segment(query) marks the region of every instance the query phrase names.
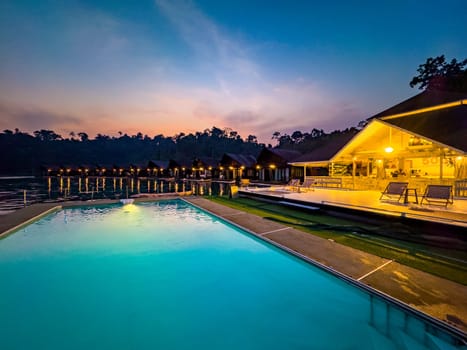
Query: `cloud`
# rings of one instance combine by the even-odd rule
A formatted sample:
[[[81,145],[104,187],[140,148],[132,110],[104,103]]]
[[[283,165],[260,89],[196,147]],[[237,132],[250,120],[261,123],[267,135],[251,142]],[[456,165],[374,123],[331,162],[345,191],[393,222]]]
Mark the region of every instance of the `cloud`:
[[[34,107],[30,108],[24,108],[2,102],[0,102],[0,129],[11,128],[18,128],[21,130],[34,131],[40,129],[56,128],[59,125],[70,127],[78,127],[82,125],[82,121],[79,117],[61,113],[58,113]]]

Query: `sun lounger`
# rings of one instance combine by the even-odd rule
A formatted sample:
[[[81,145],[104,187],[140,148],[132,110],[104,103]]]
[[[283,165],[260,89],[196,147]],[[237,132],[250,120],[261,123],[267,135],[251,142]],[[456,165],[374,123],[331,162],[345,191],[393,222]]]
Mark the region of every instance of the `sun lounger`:
[[[291,179],[287,185],[286,187],[287,187],[293,190],[298,189],[298,188],[300,185],[300,179]]]
[[[429,204],[436,205],[440,205],[445,207],[449,204],[454,202],[453,201],[452,186],[448,185],[427,185],[426,189],[421,201],[421,205],[425,200]]]
[[[308,191],[309,190],[314,191],[314,189],[313,187],[315,183],[315,179],[311,178],[306,178],[303,183],[299,187],[299,191],[302,190]]]
[[[380,200],[397,200],[398,203],[404,194],[408,186],[408,182],[390,182],[382,193],[380,197]]]

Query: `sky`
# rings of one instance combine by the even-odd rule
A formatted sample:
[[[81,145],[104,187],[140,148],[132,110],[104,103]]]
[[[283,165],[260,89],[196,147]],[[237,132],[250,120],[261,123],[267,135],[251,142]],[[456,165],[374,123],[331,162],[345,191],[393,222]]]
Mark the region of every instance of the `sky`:
[[[270,143],[273,132],[290,133],[296,130],[307,132],[315,128],[328,132],[349,127],[420,92],[408,84],[426,58],[445,54],[447,59],[467,59],[467,1],[461,0],[314,1],[238,0],[101,0],[97,1],[79,0],[1,0],[0,5],[0,130],[17,128],[25,132],[48,128],[67,138],[71,132],[87,132],[92,139],[97,133],[115,136],[120,132],[132,135],[141,132],[152,137],[159,134],[168,136],[205,130],[214,126],[236,130],[244,137],[255,134],[260,142]]]

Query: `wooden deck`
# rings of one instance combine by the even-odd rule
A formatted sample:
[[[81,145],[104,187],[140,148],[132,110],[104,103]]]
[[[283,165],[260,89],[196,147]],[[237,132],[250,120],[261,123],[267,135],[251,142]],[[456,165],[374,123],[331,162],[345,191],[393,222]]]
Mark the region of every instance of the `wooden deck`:
[[[454,204],[449,204],[446,208],[434,205],[422,205],[414,203],[415,199],[411,194],[407,199],[408,203],[386,200],[380,200],[381,192],[377,191],[369,191],[349,190],[325,188],[317,188],[313,191],[299,192],[295,191],[275,190],[275,187],[265,188],[258,188],[251,187],[242,189],[240,193],[251,194],[259,194],[263,196],[269,196],[273,199],[288,200],[293,200],[307,203],[311,206],[316,205],[324,205],[344,208],[380,214],[410,218],[431,222],[443,223],[467,228],[467,199],[454,199]],[[420,202],[422,194],[418,194],[418,201]]]

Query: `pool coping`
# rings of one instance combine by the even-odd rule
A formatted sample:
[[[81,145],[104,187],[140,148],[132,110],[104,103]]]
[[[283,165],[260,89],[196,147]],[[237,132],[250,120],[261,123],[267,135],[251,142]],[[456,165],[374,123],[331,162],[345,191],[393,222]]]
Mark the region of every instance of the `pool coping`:
[[[333,268],[313,259],[290,248],[266,237],[262,234],[259,234],[228,219],[183,198],[181,200],[201,210],[206,212],[222,221],[223,221],[248,233],[308,263],[319,268],[352,285],[363,290],[370,295],[376,295],[381,298],[386,302],[394,304],[411,314],[427,322],[435,325],[448,333],[455,338],[462,342],[464,346],[467,345],[467,333],[460,329],[413,307],[406,303],[390,295],[359,281],[359,279],[355,279]]]
[[[143,198],[134,201],[137,203],[142,202],[156,202],[166,200],[180,200],[219,219],[220,220],[240,229],[255,237],[264,241],[312,265],[317,267],[358,288],[364,291],[370,295],[377,295],[385,301],[395,305],[412,315],[427,322],[441,329],[460,342],[467,346],[467,333],[460,329],[440,319],[434,317],[422,311],[418,310],[412,306],[392,296],[359,281],[335,269],[296,251],[286,246],[264,236],[266,234],[271,232],[259,234],[237,223],[194,203],[186,198],[170,196],[163,196],[156,198]],[[31,217],[25,216],[24,221],[9,228],[0,233],[0,240],[22,228],[52,213],[68,208],[105,205],[110,204],[118,204],[119,200],[111,200],[101,201],[97,200],[93,202],[68,202],[45,209],[38,214]]]
[[[41,219],[43,217],[55,212],[59,211],[63,209],[62,205],[57,205],[42,212],[10,228],[9,228],[2,232],[0,232],[0,239],[4,238],[26,226],[36,221]]]

